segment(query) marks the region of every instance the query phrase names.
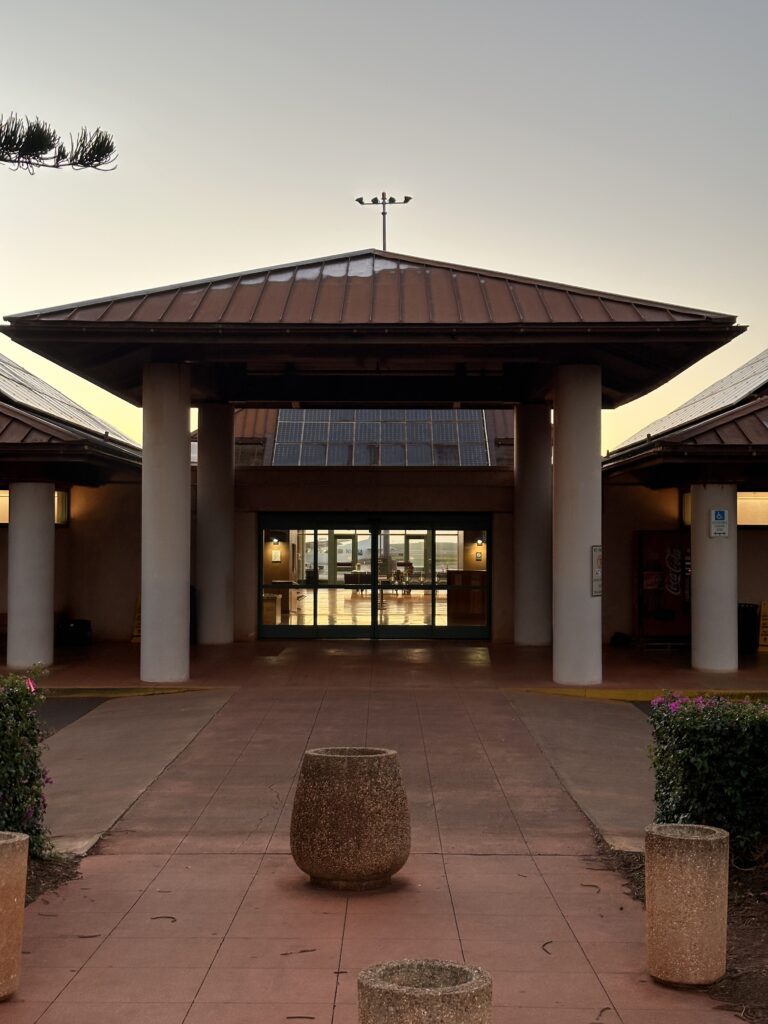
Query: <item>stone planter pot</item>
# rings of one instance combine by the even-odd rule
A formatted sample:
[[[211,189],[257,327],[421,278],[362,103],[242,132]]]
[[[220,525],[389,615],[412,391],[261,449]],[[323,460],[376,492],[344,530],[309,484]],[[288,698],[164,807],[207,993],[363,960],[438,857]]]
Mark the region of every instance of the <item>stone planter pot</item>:
[[[359,1024],[491,1024],[492,981],[488,973],[477,967],[437,960],[405,960],[372,966],[361,972],[358,979]]]
[[[15,992],[19,984],[26,887],[28,848],[28,835],[0,831],[0,1001],[7,999]]]
[[[293,806],[290,834],[291,851],[296,864],[317,884],[335,889],[358,890],[381,888],[405,864],[410,850],[410,816],[396,751],[377,748],[336,747],[307,750],[303,759]]]
[[[680,985],[710,985],[725,975],[728,898],[729,837],[726,831],[708,826],[681,824],[655,824],[646,828],[645,851],[647,963],[649,972],[657,981]]]

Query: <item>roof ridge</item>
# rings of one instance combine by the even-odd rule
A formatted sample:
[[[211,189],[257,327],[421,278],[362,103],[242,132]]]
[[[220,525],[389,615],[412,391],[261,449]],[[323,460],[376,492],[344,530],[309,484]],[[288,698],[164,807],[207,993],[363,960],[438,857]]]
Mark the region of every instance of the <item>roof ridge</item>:
[[[686,314],[698,314],[703,317],[723,319],[735,323],[735,315],[633,296],[587,287],[525,276],[517,274],[374,248],[358,250],[244,270],[159,286],[77,301],[6,315],[6,320],[13,320],[140,297],[159,294],[164,292],[214,284],[257,274],[268,274],[277,271],[324,264],[366,256],[458,271],[520,284],[555,289],[574,294],[643,305]]]

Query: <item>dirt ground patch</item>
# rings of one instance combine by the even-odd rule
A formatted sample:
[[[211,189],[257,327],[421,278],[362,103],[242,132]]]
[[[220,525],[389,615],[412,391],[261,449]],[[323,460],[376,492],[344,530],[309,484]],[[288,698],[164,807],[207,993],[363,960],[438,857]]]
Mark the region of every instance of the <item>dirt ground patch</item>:
[[[42,894],[79,877],[79,866],[80,858],[58,854],[45,858],[29,858],[28,864],[27,881],[26,904],[30,904]]]
[[[760,1024],[768,1024],[768,865],[746,870],[733,866],[730,872],[727,971],[725,978],[706,990],[720,1008],[733,1011],[744,1020]],[[629,853],[611,849],[600,836],[596,836],[603,861],[625,878],[629,891],[636,900],[644,901],[644,857],[642,853]]]

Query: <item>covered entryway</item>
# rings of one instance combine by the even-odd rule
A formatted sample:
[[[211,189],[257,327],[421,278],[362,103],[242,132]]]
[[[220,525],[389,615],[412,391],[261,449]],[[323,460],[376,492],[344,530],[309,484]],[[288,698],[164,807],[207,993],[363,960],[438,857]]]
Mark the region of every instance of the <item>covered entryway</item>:
[[[10,316],[5,332],[16,341],[144,407],[144,435],[142,539],[142,680],[179,683],[189,676],[189,592],[191,573],[189,409],[200,408],[197,560],[201,639],[213,644],[232,641],[234,559],[232,406],[293,407],[519,408],[522,424],[516,458],[520,484],[516,489],[514,590],[535,613],[526,620],[515,615],[516,643],[529,646],[552,638],[553,677],[558,683],[595,684],[602,679],[600,412],[646,393],[743,331],[731,316],[373,250],[359,252]]]

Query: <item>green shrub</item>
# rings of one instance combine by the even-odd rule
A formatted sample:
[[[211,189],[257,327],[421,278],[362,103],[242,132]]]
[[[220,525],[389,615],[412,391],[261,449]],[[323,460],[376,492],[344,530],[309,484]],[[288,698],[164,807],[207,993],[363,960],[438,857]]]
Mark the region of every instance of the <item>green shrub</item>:
[[[738,856],[756,860],[768,845],[768,705],[747,700],[703,696],[692,698],[667,694],[654,699],[650,716],[653,733],[651,756],[656,779],[656,821],[666,823],[696,823],[723,828],[729,832],[732,852]]]
[[[0,831],[23,832],[30,836],[30,855],[42,857],[50,852],[50,840],[44,821],[46,803],[43,789],[50,780],[40,760],[42,742],[45,736],[37,712],[44,698],[33,679],[25,675],[10,674],[0,677]]]

